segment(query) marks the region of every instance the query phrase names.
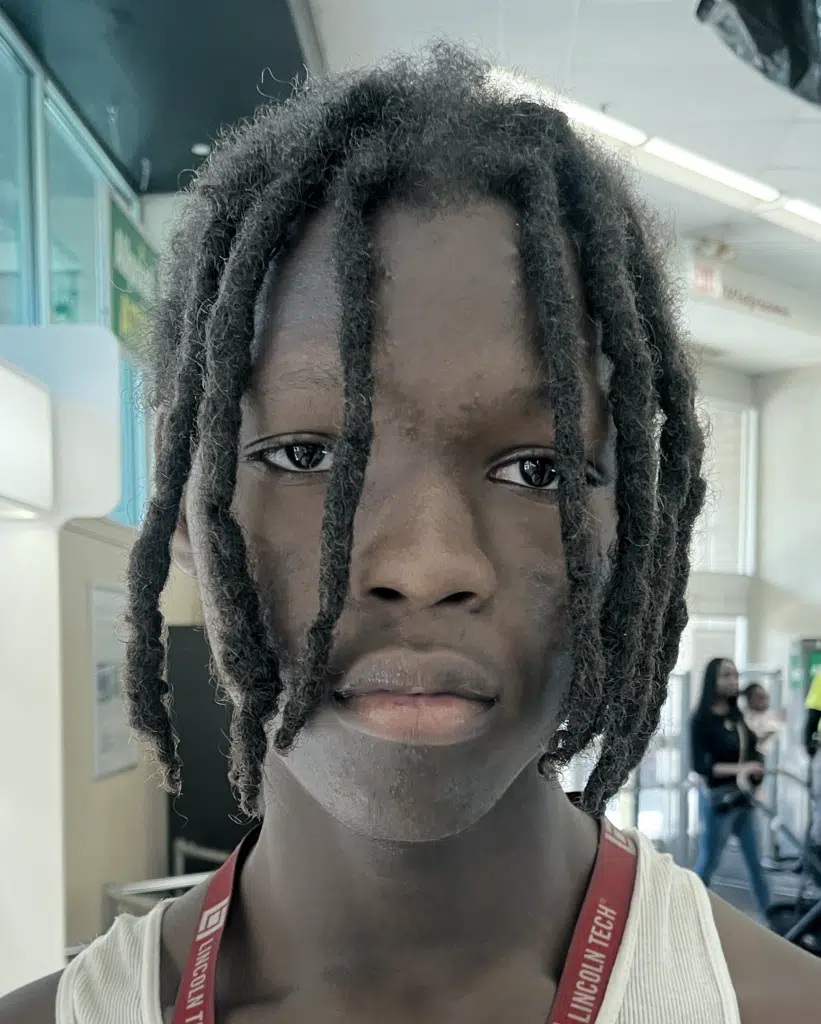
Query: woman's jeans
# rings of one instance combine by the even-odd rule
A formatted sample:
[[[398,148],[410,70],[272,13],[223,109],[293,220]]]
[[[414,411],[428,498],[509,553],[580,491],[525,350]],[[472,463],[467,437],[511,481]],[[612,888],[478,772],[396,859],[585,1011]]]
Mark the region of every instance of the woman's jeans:
[[[812,760],[811,786],[812,790],[812,816],[810,840],[815,846],[821,847],[821,750],[815,754]]]
[[[737,837],[759,912],[763,918],[770,903],[769,887],[761,865],[754,808],[744,806],[716,813],[706,798],[701,808],[703,815],[703,830],[700,837],[699,853],[694,870],[708,888],[727,842],[733,834]]]

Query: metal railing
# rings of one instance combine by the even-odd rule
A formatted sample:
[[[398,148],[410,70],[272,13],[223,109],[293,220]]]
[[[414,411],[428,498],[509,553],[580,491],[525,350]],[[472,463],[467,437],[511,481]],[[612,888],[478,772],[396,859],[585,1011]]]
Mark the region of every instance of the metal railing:
[[[161,899],[181,894],[210,878],[210,872],[186,873],[186,861],[190,858],[212,863],[217,867],[226,861],[231,854],[224,851],[206,847],[186,839],[178,838],[173,842],[173,876],[125,884],[110,884],[103,888],[103,908],[104,924],[107,929],[111,925],[118,914],[126,912],[138,915],[147,914]]]
[[[146,914],[164,898],[179,895],[210,878],[210,871],[186,875],[177,875],[134,883],[105,886],[103,890],[103,907],[104,925],[107,930],[120,913]]]
[[[146,914],[165,898],[178,896],[212,877],[210,872],[197,873],[177,875],[125,884],[110,884],[103,887],[103,924],[104,932],[108,930],[121,913],[130,913],[140,917]],[[80,954],[89,943],[85,942],[66,947],[64,954],[67,963]]]
[[[186,872],[186,860],[190,858],[212,863],[217,867],[224,863],[229,858],[230,853],[201,845],[183,838],[176,838],[172,844],[173,852],[173,870],[175,875],[183,876]]]
[[[190,858],[213,863],[218,866],[226,861],[230,855],[224,851],[202,846],[189,840],[178,838],[173,844],[174,875],[167,877],[132,883],[106,885],[103,890],[103,908],[104,926],[107,931],[120,913],[146,914],[164,898],[180,895],[210,878],[211,872],[185,874],[185,861]],[[679,834],[667,837],[656,844],[657,848],[680,856],[689,838],[687,817],[683,817],[679,824]],[[693,774],[689,775],[677,783],[653,786],[652,789],[675,790],[680,792],[685,802],[690,791],[700,786]],[[798,848],[803,845],[800,840],[785,829],[776,812],[768,810],[766,815],[771,818],[769,830],[786,832]],[[766,775],[782,777],[806,789],[806,781],[782,769],[776,769]],[[66,948],[66,961],[70,960],[82,951],[84,943]],[[726,885],[737,884],[731,878],[716,878],[717,882]],[[632,791],[633,797],[637,804],[637,791]]]

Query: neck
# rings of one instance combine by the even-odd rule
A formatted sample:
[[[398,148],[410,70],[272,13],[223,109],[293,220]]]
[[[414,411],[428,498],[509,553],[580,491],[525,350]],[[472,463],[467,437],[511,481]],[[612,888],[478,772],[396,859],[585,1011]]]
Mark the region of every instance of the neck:
[[[730,710],[730,704],[728,699],[724,697],[718,697],[713,701],[712,708],[715,714],[726,715]]]
[[[433,843],[395,844],[358,835],[331,819],[282,768],[271,777],[263,828],[241,877],[241,902],[249,977],[271,978],[271,958],[280,957],[279,970],[303,972],[305,963],[327,975],[340,973],[348,982],[401,961],[404,971],[416,973],[426,984],[450,984],[454,978],[512,956],[532,954],[554,980],[558,979],[592,869],[598,838],[595,822],[572,806],[557,784],[544,782],[533,767],[525,771],[486,818],[458,835]],[[281,959],[282,950],[289,950],[290,970]]]

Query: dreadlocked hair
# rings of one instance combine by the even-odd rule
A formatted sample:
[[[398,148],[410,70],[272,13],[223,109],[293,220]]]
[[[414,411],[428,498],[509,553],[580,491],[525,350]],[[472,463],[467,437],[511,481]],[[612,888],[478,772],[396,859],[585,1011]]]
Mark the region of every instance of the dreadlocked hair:
[[[484,196],[506,202],[516,214],[523,276],[536,311],[538,356],[547,373],[556,423],[555,450],[573,646],[573,677],[561,713],[562,724],[543,753],[542,771],[562,768],[595,741],[599,754],[583,795],[584,806],[598,815],[638,764],[657,726],[687,613],[685,599],[692,529],[704,499],[703,438],[695,413],[695,378],[682,342],[664,263],[665,252],[617,162],[571,128],[565,116],[528,92],[503,88],[491,65],[458,47],[440,43],[418,60],[405,58],[360,76],[307,81],[287,103],[261,110],[252,120],[225,135],[191,186],[169,247],[151,341],[153,405],[160,410],[154,495],[130,560],[126,691],[132,725],[152,742],[170,791],[180,790],[181,772],[167,680],[160,598],[170,570],[170,545],[194,458],[198,462],[197,486],[190,497],[207,527],[198,566],[210,604],[209,626],[220,682],[232,704],[232,780],[245,813],[256,815],[269,727],[275,722],[274,746],[286,753],[324,696],[325,673],[335,627],[346,602],[354,517],[361,494],[372,438],[375,259],[371,228],[375,213],[388,199],[443,206]],[[282,261],[311,211],[328,204],[337,212],[335,257],[342,316],[339,341],[344,375],[344,418],[328,483],[321,543],[318,616],[309,631],[300,679],[285,688],[240,527],[232,513],[243,395],[249,385],[255,353],[255,311],[267,274]],[[591,527],[581,422],[583,349],[577,338],[578,309],[567,259],[567,241],[575,254],[588,314],[598,327],[600,354],[609,370],[608,399],[615,436],[617,537],[612,550],[603,556]]]

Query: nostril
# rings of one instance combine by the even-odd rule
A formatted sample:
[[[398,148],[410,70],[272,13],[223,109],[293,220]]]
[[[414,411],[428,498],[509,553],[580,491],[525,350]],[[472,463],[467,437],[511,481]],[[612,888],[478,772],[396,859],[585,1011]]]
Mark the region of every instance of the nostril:
[[[396,602],[402,600],[402,594],[398,591],[394,589],[386,587],[374,587],[371,591],[372,596],[383,601]]]
[[[442,604],[452,604],[456,605],[465,604],[475,598],[475,595],[467,591],[451,593],[437,603]]]

